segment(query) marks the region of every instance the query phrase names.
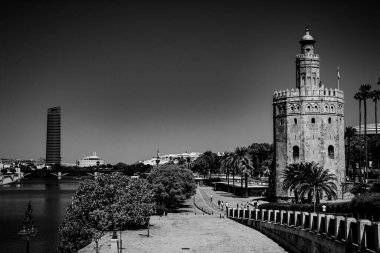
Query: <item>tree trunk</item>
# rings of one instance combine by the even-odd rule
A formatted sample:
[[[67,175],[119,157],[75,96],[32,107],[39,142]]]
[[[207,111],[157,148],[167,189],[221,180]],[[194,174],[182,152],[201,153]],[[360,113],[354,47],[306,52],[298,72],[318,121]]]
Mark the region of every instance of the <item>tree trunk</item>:
[[[348,138],[348,143],[347,158],[347,166],[346,173],[346,177],[349,176],[349,172],[350,158],[351,142],[350,138]]]
[[[241,173],[241,196],[244,197],[243,183],[243,173]]]
[[[227,178],[228,190],[227,188],[229,194],[230,191],[229,180],[229,172],[227,169]]]
[[[361,165],[362,151],[361,134],[361,101],[359,98],[359,181],[361,181]]]
[[[377,98],[375,101],[375,128],[376,136],[378,134],[377,125]]]
[[[232,183],[233,187],[233,191],[235,195],[235,186],[234,182],[235,174],[233,171],[232,176],[233,174],[233,181]]]
[[[365,171],[366,175],[365,176],[367,181],[368,177],[368,162],[367,139],[367,106],[366,99],[364,99],[364,139],[365,163]]]

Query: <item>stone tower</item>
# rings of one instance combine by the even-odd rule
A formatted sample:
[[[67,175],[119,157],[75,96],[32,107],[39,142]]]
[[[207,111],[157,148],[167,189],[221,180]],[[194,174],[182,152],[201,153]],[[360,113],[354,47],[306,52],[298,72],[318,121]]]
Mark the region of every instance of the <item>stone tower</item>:
[[[282,190],[282,172],[289,164],[301,162],[310,162],[314,161],[336,175],[338,180],[336,183],[340,194],[341,184],[345,177],[344,118],[344,94],[342,90],[327,88],[320,82],[320,59],[318,54],[315,54],[314,49],[315,40],[309,33],[309,29],[306,27],[306,32],[300,41],[301,49],[301,53],[296,56],[296,89],[278,91],[274,92],[273,99],[273,123],[274,137],[275,159],[274,188],[276,197],[289,197],[289,193]]]

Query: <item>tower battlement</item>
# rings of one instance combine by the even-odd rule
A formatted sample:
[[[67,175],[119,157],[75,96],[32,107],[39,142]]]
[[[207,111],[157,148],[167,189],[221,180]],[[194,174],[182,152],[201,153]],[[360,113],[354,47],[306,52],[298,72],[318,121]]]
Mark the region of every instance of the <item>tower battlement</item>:
[[[338,89],[334,89],[330,88],[331,89],[321,87],[320,89],[306,89],[302,86],[301,89],[297,89],[299,88],[288,90],[290,89],[275,91],[273,95],[273,100],[290,98],[304,96],[311,96],[328,97],[344,99],[344,93],[342,90]]]

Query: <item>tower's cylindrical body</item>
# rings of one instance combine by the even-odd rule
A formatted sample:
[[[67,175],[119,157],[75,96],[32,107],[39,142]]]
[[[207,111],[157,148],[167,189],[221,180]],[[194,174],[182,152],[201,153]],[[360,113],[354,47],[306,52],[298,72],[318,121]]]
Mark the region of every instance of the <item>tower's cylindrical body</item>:
[[[273,98],[273,121],[275,153],[275,173],[274,188],[276,197],[288,197],[290,193],[286,192],[282,189],[283,176],[283,170],[289,165],[293,163],[306,162],[315,162],[326,169],[335,174],[338,180],[336,183],[339,190],[341,184],[344,180],[345,157],[344,136],[344,94],[342,90],[334,89],[328,89],[320,84],[319,60],[319,56],[314,53],[314,39],[309,34],[308,29],[301,41],[301,54],[297,55],[296,60],[296,89],[280,91],[275,92]]]

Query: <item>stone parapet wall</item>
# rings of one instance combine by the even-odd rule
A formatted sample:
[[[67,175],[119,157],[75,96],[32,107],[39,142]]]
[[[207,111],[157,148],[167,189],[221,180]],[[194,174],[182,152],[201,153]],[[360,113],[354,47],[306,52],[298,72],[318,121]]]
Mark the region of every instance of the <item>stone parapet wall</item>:
[[[330,97],[339,98],[343,100],[344,98],[344,93],[342,90],[329,88],[331,89],[321,87],[323,88],[317,89],[307,89],[303,88],[299,89],[298,88],[289,90],[290,89],[276,91],[274,92],[273,97],[274,100],[278,99],[282,99],[294,97],[307,96],[316,96],[325,98]]]
[[[227,211],[227,217],[260,231],[284,247],[291,252],[304,253],[313,253],[315,252],[328,253],[374,252],[380,252],[380,222],[372,222],[366,219],[358,220],[354,218],[350,218],[321,213],[313,213],[297,211],[248,209],[244,209],[229,208]]]

